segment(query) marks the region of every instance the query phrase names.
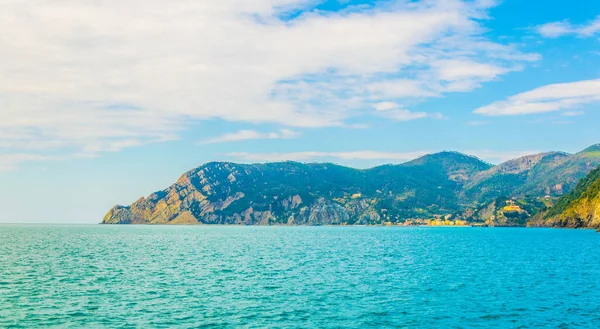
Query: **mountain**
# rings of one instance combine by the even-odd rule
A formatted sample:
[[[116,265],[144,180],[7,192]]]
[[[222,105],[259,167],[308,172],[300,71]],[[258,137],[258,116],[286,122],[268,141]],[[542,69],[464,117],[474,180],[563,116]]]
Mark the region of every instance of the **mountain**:
[[[508,161],[478,175],[468,182],[463,195],[467,199],[481,201],[489,200],[502,196],[544,196],[559,197],[572,190],[580,180],[584,178],[589,172],[600,165],[600,146],[596,145],[576,154],[570,154],[559,152],[550,152],[527,156]]]
[[[533,224],[540,226],[546,226],[576,228],[600,228],[600,167],[590,173],[587,177],[580,181],[573,191],[559,199],[559,201],[551,208],[547,212],[541,213],[533,219]]]
[[[600,144],[596,144],[587,148],[581,152],[579,153],[583,154],[587,154],[589,156],[596,155],[600,154]]]
[[[486,172],[493,168],[493,165],[485,162],[476,157],[467,155],[457,152],[452,152],[447,151],[424,156],[406,163],[400,166],[394,166],[400,168],[414,167],[427,172],[428,175],[436,175],[455,182],[464,182],[468,181],[480,173]]]
[[[408,218],[429,217],[439,213],[451,213],[460,210],[458,195],[464,181],[484,170],[489,170],[490,165],[476,158],[453,152],[444,152],[437,154],[429,155],[403,165],[388,165],[365,170],[359,170],[332,164],[306,164],[290,162],[244,165],[231,163],[209,163],[186,173],[174,184],[167,189],[138,200],[129,206],[115,206],[105,217],[103,223],[112,224],[193,224],[197,223],[214,224],[261,224],[315,225],[334,224],[380,224],[386,222],[398,222]]]
[[[104,220],[105,223],[113,223],[190,224],[199,222],[209,224],[274,224],[284,218],[290,225],[298,222],[303,224],[336,223],[347,217],[340,205],[324,200],[342,197],[358,193],[365,180],[365,172],[331,164],[304,164],[291,162],[247,165],[214,162],[202,166],[186,173],[171,187],[139,200],[128,207],[117,206],[111,210]],[[359,203],[356,208],[365,208],[365,204]],[[305,209],[307,204],[311,205],[312,209]]]
[[[400,165],[386,165],[364,170],[355,169],[328,163],[312,164],[289,162],[258,164],[240,164],[220,162],[209,163],[185,173],[176,183],[166,189],[140,199],[129,206],[116,206],[107,213],[102,224],[226,224],[267,225],[278,224],[295,225],[389,224],[459,214],[456,218],[466,218],[474,222],[480,221],[492,225],[524,225],[523,220],[511,221],[501,220],[506,200],[527,200],[523,206],[528,209],[518,215],[528,218],[544,207],[540,202],[550,191],[554,196],[570,191],[575,181],[586,175],[594,164],[600,164],[600,152],[593,147],[574,155],[554,152],[525,157],[494,166],[475,157],[455,152],[444,152],[428,155]],[[481,210],[492,205],[495,221],[484,220],[488,213]]]

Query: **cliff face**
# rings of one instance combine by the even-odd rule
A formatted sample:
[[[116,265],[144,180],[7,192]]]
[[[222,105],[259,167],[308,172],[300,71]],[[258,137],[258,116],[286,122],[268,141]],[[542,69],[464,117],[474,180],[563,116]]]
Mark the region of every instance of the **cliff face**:
[[[592,172],[584,179],[582,179],[575,189],[570,193],[561,198],[550,210],[537,216],[533,222],[537,225],[574,228],[600,228],[600,167]]]
[[[338,203],[334,203],[317,193],[309,193],[310,186],[319,185],[311,181],[309,166],[287,162],[279,165],[242,165],[227,163],[211,163],[186,173],[173,185],[165,190],[141,199],[127,207],[117,206],[108,213],[103,222],[109,224],[199,224],[228,224],[267,225],[276,223],[287,224],[339,224],[362,213],[369,206],[363,202],[354,202],[345,207]],[[331,193],[344,194],[333,186]],[[349,185],[348,190],[354,189]]]
[[[456,214],[456,219],[464,221],[476,225],[512,227],[517,227],[526,226],[531,217],[541,211],[546,209],[546,205],[542,200],[544,198],[534,198],[530,197],[520,198],[514,198],[500,197],[485,203],[475,208],[469,208],[462,212]]]
[[[444,152],[423,157],[405,164],[383,166],[365,170],[359,170],[331,164],[306,164],[291,162],[245,165],[230,163],[209,163],[186,173],[174,184],[168,188],[140,199],[128,206],[116,206],[107,213],[102,224],[169,224],[324,225],[401,223],[411,219],[425,219],[441,215],[456,214],[475,222],[482,221],[490,225],[524,225],[524,221],[545,206],[538,203],[547,194],[549,186],[560,187],[560,194],[570,191],[572,183],[588,173],[594,164],[600,164],[600,152],[588,150],[577,154],[549,153],[522,158],[494,167],[476,158],[454,152]],[[524,210],[508,211],[505,207],[508,199],[519,202]]]

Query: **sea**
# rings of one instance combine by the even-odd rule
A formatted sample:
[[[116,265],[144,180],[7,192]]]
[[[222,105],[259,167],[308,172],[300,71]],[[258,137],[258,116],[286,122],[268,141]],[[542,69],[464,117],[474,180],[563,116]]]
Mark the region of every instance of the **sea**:
[[[0,225],[0,328],[600,328],[600,233],[590,230],[503,228],[387,227],[275,227],[197,226]]]

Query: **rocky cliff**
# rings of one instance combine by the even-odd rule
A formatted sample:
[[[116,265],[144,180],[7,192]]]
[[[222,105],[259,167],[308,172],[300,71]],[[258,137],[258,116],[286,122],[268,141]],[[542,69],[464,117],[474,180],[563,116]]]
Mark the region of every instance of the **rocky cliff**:
[[[564,196],[551,208],[546,212],[541,213],[532,220],[532,225],[557,227],[580,228],[593,228],[600,229],[600,167],[590,173],[587,177],[580,182],[572,192]]]
[[[421,177],[423,169],[419,166],[394,167],[387,166],[366,170],[360,170],[329,164],[304,164],[292,162],[246,165],[230,163],[210,163],[188,172],[169,188],[140,199],[129,206],[116,206],[104,217],[103,224],[226,224],[265,225],[276,224],[299,225],[358,224],[382,223],[386,221],[398,221],[402,217],[414,217],[421,213],[426,214],[455,211],[458,203],[454,192],[461,185],[455,181],[456,174],[451,169],[445,176],[439,172],[430,177]],[[470,175],[461,171],[459,175]]]

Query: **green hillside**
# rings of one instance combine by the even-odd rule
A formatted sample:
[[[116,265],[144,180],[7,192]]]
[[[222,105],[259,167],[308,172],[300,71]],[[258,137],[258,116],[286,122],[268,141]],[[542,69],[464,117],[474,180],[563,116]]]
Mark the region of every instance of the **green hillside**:
[[[478,175],[466,185],[464,193],[466,198],[476,200],[481,202],[503,196],[542,196],[559,197],[569,192],[592,170],[600,165],[600,152],[594,151],[594,146],[574,155],[558,152],[543,153],[524,157],[508,161]]]
[[[104,217],[103,224],[224,224],[269,225],[277,224],[294,225],[399,224],[434,218],[454,218],[487,225],[514,226],[525,226],[529,218],[545,208],[554,197],[571,191],[578,180],[585,176],[600,163],[600,153],[595,146],[573,155],[555,152],[532,155],[493,166],[475,157],[455,152],[444,152],[428,155],[400,165],[388,165],[362,170],[326,163],[307,164],[295,162],[287,162],[260,164],[240,164],[220,162],[209,163],[185,173],[176,183],[166,189],[140,199],[129,206],[116,206]],[[520,208],[512,211],[506,208],[508,200]]]
[[[593,171],[577,185],[574,190],[560,199],[555,206],[545,213],[539,216],[536,223],[546,226],[550,226],[576,228],[600,228],[600,167]]]

